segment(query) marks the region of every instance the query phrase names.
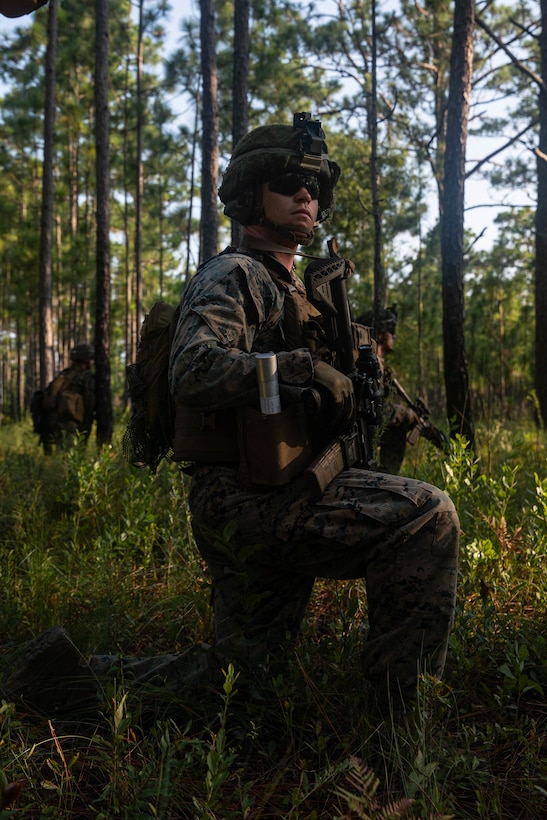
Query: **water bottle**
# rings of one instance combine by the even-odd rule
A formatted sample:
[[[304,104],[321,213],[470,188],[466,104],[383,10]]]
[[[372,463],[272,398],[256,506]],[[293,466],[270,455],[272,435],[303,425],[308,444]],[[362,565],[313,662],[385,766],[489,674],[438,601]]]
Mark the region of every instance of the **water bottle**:
[[[262,413],[268,415],[273,415],[281,412],[281,403],[280,398],[277,365],[277,357],[274,352],[255,354],[255,359],[259,390],[260,408]]]

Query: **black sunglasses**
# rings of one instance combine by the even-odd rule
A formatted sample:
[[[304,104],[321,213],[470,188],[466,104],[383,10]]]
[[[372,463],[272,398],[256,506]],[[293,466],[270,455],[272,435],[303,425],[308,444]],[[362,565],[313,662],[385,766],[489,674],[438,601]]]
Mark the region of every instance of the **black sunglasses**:
[[[292,196],[303,188],[307,190],[313,200],[318,200],[320,193],[319,179],[315,176],[292,173],[287,173],[278,176],[268,182],[269,191],[288,196]]]

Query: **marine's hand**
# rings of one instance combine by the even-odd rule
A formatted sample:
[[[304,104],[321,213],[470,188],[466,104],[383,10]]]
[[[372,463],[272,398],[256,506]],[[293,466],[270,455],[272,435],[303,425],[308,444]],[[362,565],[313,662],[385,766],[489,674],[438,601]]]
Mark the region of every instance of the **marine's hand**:
[[[430,424],[424,426],[421,435],[435,445],[439,450],[446,450],[449,442],[448,438],[444,432]]]
[[[314,373],[313,380],[314,386],[326,397],[328,404],[326,409],[333,431],[340,431],[352,420],[355,409],[355,400],[353,383],[346,375],[321,360],[316,360],[314,364]]]
[[[406,417],[405,421],[409,429],[413,428],[421,423],[421,419],[419,415],[415,411],[410,408],[405,408]]]

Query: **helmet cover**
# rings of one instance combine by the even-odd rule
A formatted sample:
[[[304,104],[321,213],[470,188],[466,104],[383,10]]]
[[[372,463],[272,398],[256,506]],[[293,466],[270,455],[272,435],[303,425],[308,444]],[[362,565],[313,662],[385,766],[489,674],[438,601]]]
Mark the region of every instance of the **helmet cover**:
[[[390,306],[380,311],[378,319],[378,324],[377,333],[390,333],[395,335],[398,314],[396,305],[395,303]],[[374,316],[374,312],[371,310],[363,314],[358,319],[359,323],[369,327],[373,326]]]
[[[340,167],[328,158],[328,151],[320,121],[311,119],[309,112],[295,113],[293,126],[279,124],[259,127],[252,130],[237,143],[219,189],[219,197],[225,206],[224,211],[226,215],[243,225],[260,224],[263,214],[259,187],[264,183],[286,173],[317,175],[320,184],[318,221],[322,221],[328,217],[333,205],[333,190],[340,175]]]
[[[94,346],[84,343],[79,343],[71,350],[70,355],[70,359],[75,362],[86,362],[94,359]]]

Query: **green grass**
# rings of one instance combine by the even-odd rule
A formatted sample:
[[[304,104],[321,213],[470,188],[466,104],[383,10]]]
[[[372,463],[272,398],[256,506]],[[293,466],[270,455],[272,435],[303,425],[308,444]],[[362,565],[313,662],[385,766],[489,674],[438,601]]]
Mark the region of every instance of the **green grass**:
[[[6,699],[0,705],[0,784],[23,784],[19,797],[1,815],[28,818],[269,818],[474,818],[541,818],[547,815],[547,649],[546,645],[547,449],[542,432],[501,427],[478,433],[482,456],[476,465],[461,445],[445,460],[425,441],[408,450],[406,472],[446,488],[458,507],[462,526],[459,597],[445,679],[441,682],[425,677],[420,683],[420,706],[406,723],[377,720],[360,673],[358,655],[368,620],[363,582],[319,582],[287,671],[263,681],[262,699],[248,700],[235,670],[227,668],[224,689],[212,698],[167,702],[152,715],[114,688],[104,692],[99,713],[53,720],[22,712]],[[155,477],[132,469],[121,458],[119,442],[98,454],[90,442],[87,451],[43,458],[28,423],[0,428],[1,672],[8,670],[25,642],[53,624],[64,624],[84,654],[107,652],[142,655],[183,650],[194,642],[212,640],[212,624],[207,573],[193,544],[185,498],[186,484],[174,466],[164,465]]]

